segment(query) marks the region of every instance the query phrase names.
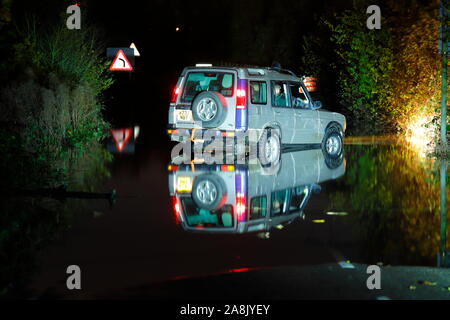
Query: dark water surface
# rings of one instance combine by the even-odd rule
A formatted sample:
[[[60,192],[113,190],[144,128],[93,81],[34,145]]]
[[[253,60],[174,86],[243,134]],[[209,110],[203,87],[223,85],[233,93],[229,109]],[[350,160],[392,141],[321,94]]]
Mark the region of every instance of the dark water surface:
[[[135,145],[122,147],[110,143],[108,149],[115,152],[113,162],[109,165],[110,177],[95,191],[104,192],[115,189],[118,195],[117,203],[112,207],[106,200],[70,200],[74,211],[71,227],[52,245],[43,250],[39,257],[39,270],[34,276],[29,288],[35,297],[55,296],[69,298],[91,297],[97,295],[108,296],[108,292],[123,290],[169,279],[277,266],[295,266],[345,262],[356,262],[372,264],[437,266],[439,253],[446,249],[442,231],[450,228],[441,224],[440,211],[440,162],[424,159],[418,151],[383,139],[373,139],[369,142],[351,139],[345,148],[345,158],[333,163],[327,162],[320,149],[284,152],[280,167],[270,173],[261,169],[258,165],[210,168],[206,166],[182,166],[168,170],[171,146],[154,148],[146,131],[142,128]],[[187,186],[179,181],[192,181],[201,174],[211,175],[213,173],[222,177],[225,184],[227,203],[231,202],[231,209],[218,213],[197,209]],[[267,210],[246,208],[247,222],[238,233],[236,203],[244,176],[248,198],[254,198],[257,194],[283,198],[283,189],[291,200],[291,211],[276,217],[276,204],[269,204]],[[66,289],[66,267],[73,264],[80,266],[82,273],[82,291],[73,292]],[[258,223],[250,224],[249,213],[266,217]],[[177,215],[175,207],[182,197],[182,213]],[[237,227],[230,232],[230,224]],[[449,195],[448,183],[445,192]]]

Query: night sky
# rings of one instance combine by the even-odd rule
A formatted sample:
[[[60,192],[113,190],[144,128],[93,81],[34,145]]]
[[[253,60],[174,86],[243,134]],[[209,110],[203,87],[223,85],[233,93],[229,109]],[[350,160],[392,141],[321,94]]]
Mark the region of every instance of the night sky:
[[[149,124],[156,134],[161,134],[165,128],[168,104],[172,90],[182,69],[186,66],[201,62],[217,64],[222,62],[269,66],[275,61],[301,75],[302,36],[315,29],[315,22],[322,13],[338,9],[340,5],[326,0],[308,1],[295,0],[283,1],[253,0],[249,1],[204,1],[159,0],[145,1],[87,1],[79,0],[82,13],[82,25],[93,25],[99,30],[100,38],[105,47],[127,47],[134,41],[142,56],[135,59],[135,72],[115,75],[116,83],[104,94],[105,117],[115,125]],[[13,10],[16,17],[36,16],[40,23],[49,25],[63,21],[69,16],[64,11],[74,1],[35,1],[23,0],[14,2]]]

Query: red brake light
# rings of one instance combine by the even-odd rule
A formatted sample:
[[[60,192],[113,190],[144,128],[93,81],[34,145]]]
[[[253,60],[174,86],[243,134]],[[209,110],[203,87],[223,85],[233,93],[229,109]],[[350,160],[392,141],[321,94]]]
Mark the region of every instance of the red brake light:
[[[181,92],[181,88],[179,87],[175,87],[172,95],[171,102],[172,103],[176,103],[177,98],[178,96]]]
[[[246,209],[246,199],[245,195],[241,194],[237,194],[236,197],[236,205],[237,221],[242,221],[245,219]]]
[[[178,225],[180,221],[181,209],[180,203],[177,199],[176,196],[172,196],[172,202],[175,215],[175,220]]]
[[[246,80],[238,80],[238,86],[236,94],[236,108],[239,109],[245,109],[246,107],[247,102],[246,100],[247,96],[246,87],[247,83]]]

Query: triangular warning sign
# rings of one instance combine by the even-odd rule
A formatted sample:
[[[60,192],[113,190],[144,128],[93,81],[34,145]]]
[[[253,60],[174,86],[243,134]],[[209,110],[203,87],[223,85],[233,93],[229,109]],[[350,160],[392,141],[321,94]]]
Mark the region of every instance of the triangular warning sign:
[[[123,50],[119,49],[110,67],[109,66],[109,70],[114,71],[130,71],[134,69],[124,53]]]
[[[132,132],[131,129],[127,128],[128,129],[115,129],[111,130],[111,134],[118,150],[120,152],[122,152],[124,148],[127,144],[132,136]]]
[[[140,54],[138,50],[137,49],[137,48],[134,43],[131,43],[130,48],[132,48],[134,51],[134,56],[136,57],[140,57]]]

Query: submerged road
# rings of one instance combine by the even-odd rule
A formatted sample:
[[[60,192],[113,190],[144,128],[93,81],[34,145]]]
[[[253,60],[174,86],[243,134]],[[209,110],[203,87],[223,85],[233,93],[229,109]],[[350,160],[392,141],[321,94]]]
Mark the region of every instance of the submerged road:
[[[137,142],[135,151],[127,154],[116,154],[110,169],[112,175],[96,191],[117,190],[118,202],[112,207],[104,200],[78,200],[73,202],[74,218],[69,229],[53,244],[40,254],[40,268],[29,287],[32,298],[49,298],[54,297],[66,299],[99,298],[218,298],[337,299],[450,299],[449,269],[434,269],[439,247],[439,218],[429,216],[427,221],[422,221],[424,215],[439,207],[439,188],[427,178],[433,176],[435,168],[422,165],[413,158],[414,152],[392,144],[347,145],[345,155],[345,175],[320,183],[321,191],[311,195],[304,209],[304,215],[286,223],[274,226],[266,233],[251,232],[242,234],[204,233],[186,231],[177,223],[176,213],[169,193],[171,172],[167,170],[170,159],[170,149],[164,148],[153,149]],[[368,263],[382,265],[382,290],[368,290],[366,284]],[[66,268],[70,265],[79,265],[82,276],[82,290],[66,290]],[[305,165],[300,159],[306,155],[301,153],[298,158],[290,156],[295,162],[296,170]],[[394,177],[392,173],[400,166],[407,168],[411,173],[401,171]],[[399,190],[407,190],[413,182],[416,191],[400,194]],[[422,190],[427,190],[427,199],[417,197]],[[274,181],[282,180],[282,169]]]

